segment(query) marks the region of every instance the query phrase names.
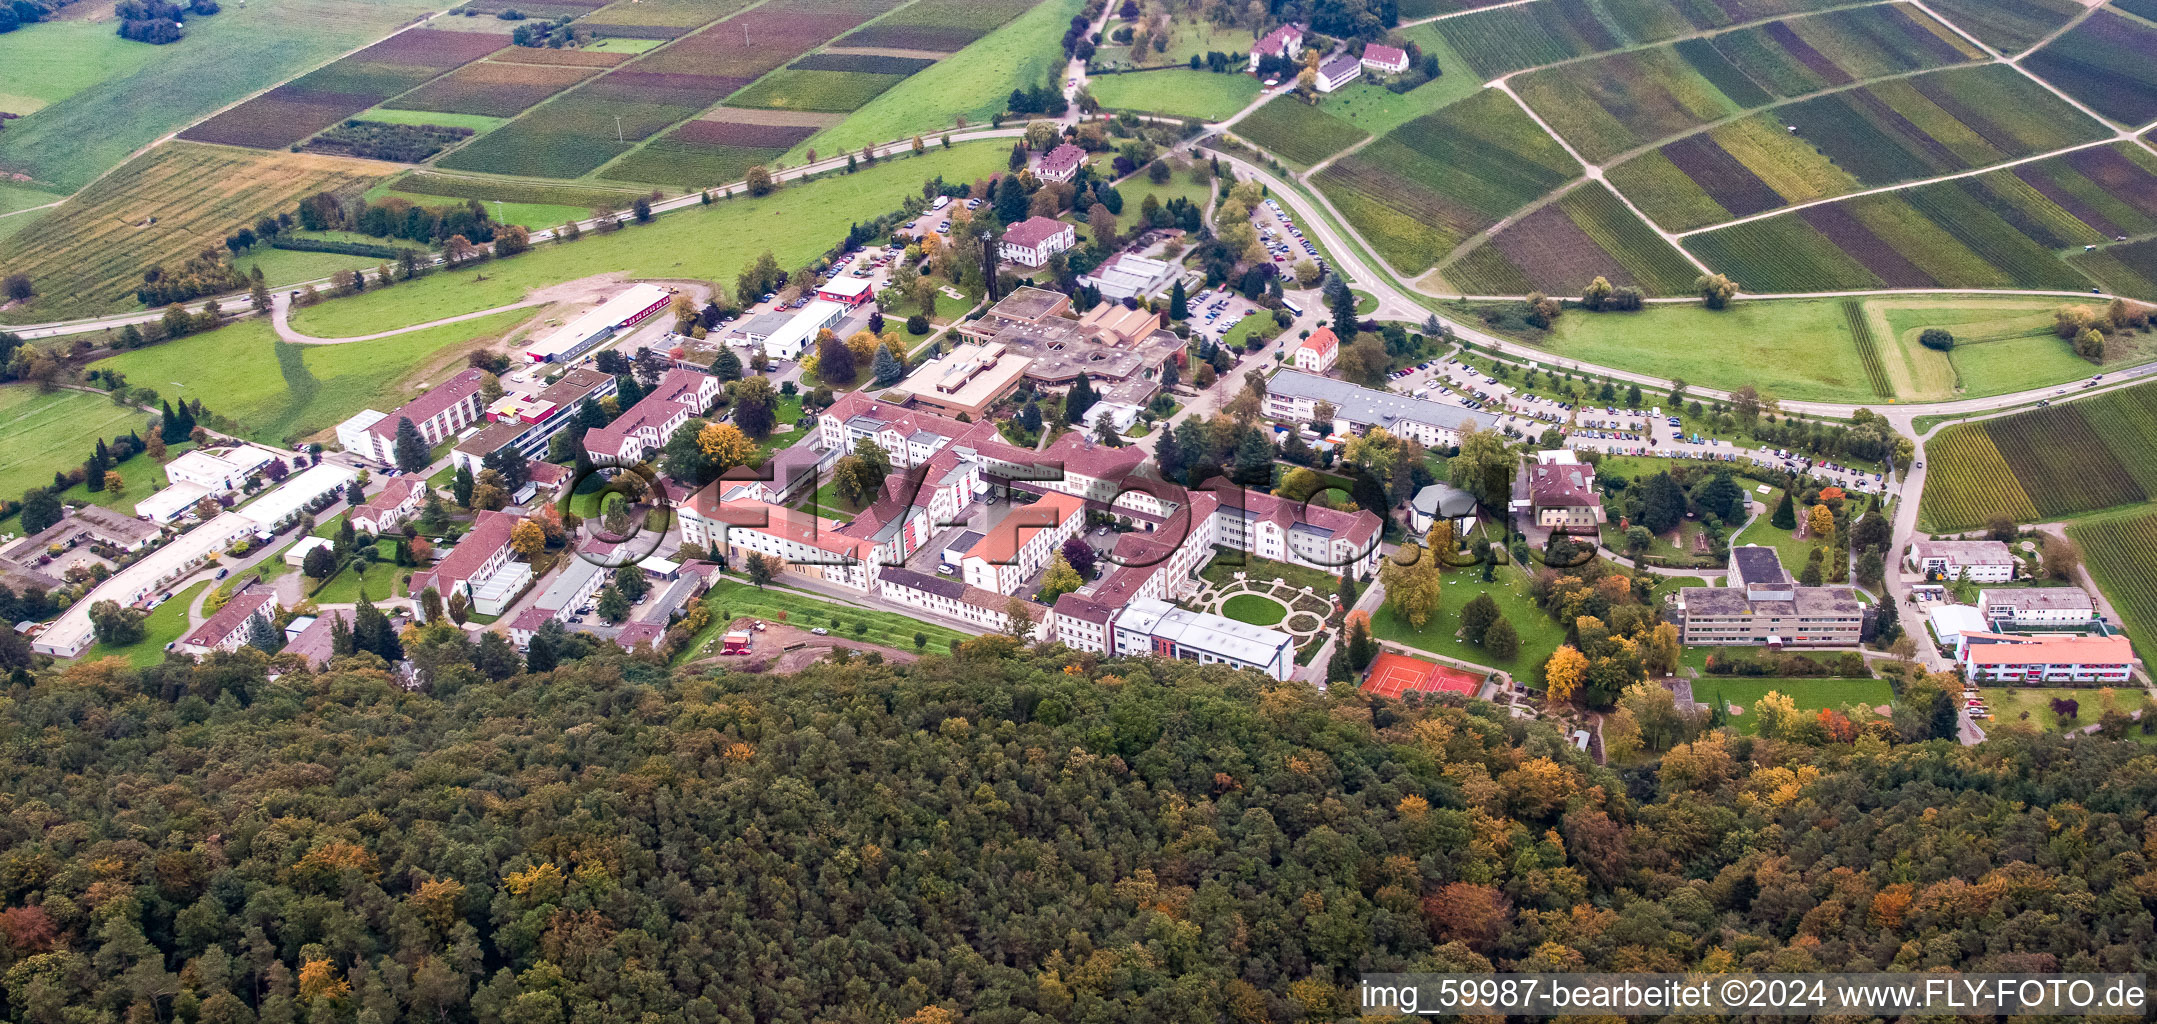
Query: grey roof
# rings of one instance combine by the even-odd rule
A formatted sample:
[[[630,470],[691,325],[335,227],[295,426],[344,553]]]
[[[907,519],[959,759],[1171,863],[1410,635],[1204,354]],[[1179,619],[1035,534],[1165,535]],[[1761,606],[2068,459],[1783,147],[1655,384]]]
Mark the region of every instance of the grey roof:
[[[1467,491],[1443,482],[1429,485],[1419,491],[1413,499],[1413,507],[1419,514],[1439,518],[1452,518],[1473,513],[1477,506],[1477,499]]]
[[[1688,587],[1680,590],[1680,598],[1689,616],[1725,616],[1745,614],[1810,618],[1832,615],[1845,617],[1861,615],[1863,606],[1849,587],[1793,587],[1794,600],[1757,600],[1750,598],[1745,590],[1736,588]]]
[[[1775,548],[1748,544],[1731,550],[1739,579],[1730,581],[1734,588],[1743,583],[1787,583],[1790,579],[1783,567]]]
[[[567,607],[572,598],[589,583],[595,575],[606,570],[594,561],[579,557],[571,557],[562,571],[531,606],[559,611]]]
[[[1322,64],[1320,74],[1329,80],[1360,68],[1361,62],[1355,57],[1344,54]]]
[[[985,537],[981,532],[969,530],[960,534],[945,545],[946,550],[952,550],[969,551]]]
[[[700,577],[685,575],[677,577],[646,611],[640,620],[664,625],[669,621],[673,613],[685,605],[703,581]]]
[[[1183,647],[1189,647],[1248,664],[1264,665],[1273,662],[1283,647],[1292,647],[1295,641],[1289,634],[1213,614],[1188,611],[1153,598],[1138,598],[1128,603],[1116,619],[1116,628],[1168,639]]]
[[[1327,402],[1335,407],[1338,416],[1354,423],[1384,426],[1403,420],[1425,423],[1445,429],[1461,430],[1471,426],[1480,429],[1492,429],[1498,421],[1495,416],[1447,404],[1362,387],[1348,382],[1290,369],[1276,374],[1268,384],[1268,393],[1285,397]]]
[[[955,600],[963,600],[968,586],[964,582],[897,567],[886,567],[879,572],[879,579],[897,586]]]
[[[1988,589],[1980,592],[1979,605],[1985,607],[2010,607],[2022,610],[2076,610],[2087,611],[2095,609],[2092,600],[2086,592],[2076,587],[2050,587],[2018,589]]]

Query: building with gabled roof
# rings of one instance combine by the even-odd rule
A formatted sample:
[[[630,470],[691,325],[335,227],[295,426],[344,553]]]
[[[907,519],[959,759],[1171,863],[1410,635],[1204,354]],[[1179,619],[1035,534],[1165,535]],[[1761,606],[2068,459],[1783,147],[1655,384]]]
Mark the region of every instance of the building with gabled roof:
[[[419,513],[424,503],[425,493],[417,478],[410,476],[398,476],[391,479],[362,505],[350,511],[347,515],[355,530],[380,536],[391,532]]]
[[[499,615],[532,578],[530,564],[514,560],[510,542],[514,528],[523,518],[507,512],[480,511],[470,528],[444,558],[428,569],[412,574],[409,588],[415,599],[427,589],[435,589],[446,602],[460,593],[467,598],[474,613],[485,615]]]
[[[671,435],[685,423],[709,409],[724,388],[718,378],[711,374],[676,368],[666,372],[647,395],[607,425],[587,431],[583,440],[587,454],[596,464],[628,465],[663,447]]]
[[[1278,57],[1293,60],[1301,53],[1304,43],[1305,32],[1302,26],[1294,23],[1288,23],[1276,27],[1259,39],[1249,54],[1249,69],[1254,72],[1258,70],[1262,57]]]
[[[275,588],[255,583],[236,593],[215,613],[179,641],[174,650],[199,657],[216,651],[233,652],[246,642],[255,619],[272,620],[278,611]]]
[[[615,377],[590,367],[580,366],[568,369],[559,378],[535,394],[506,395],[486,408],[489,425],[463,440],[451,451],[453,464],[467,469],[476,476],[483,468],[484,457],[511,446],[531,460],[542,458],[552,437],[573,422],[584,401],[597,402],[618,393],[620,384]]]
[[[1407,52],[1403,49],[1381,44],[1372,43],[1365,46],[1361,59],[1362,66],[1383,74],[1400,74],[1408,69],[1410,62]]]
[[[477,368],[467,368],[390,413],[384,414],[366,410],[339,425],[336,432],[340,445],[348,452],[393,466],[396,462],[395,439],[401,422],[410,419],[430,450],[480,418],[482,411],[480,392],[487,373]]]
[[[1015,509],[991,527],[961,561],[961,571],[967,584],[1002,595],[1016,594],[1026,581],[1046,568],[1065,540],[1078,534],[1084,525],[1085,501],[1070,494],[1050,492],[1029,505]]]
[[[1070,224],[1046,216],[1033,216],[1008,228],[998,242],[1000,258],[1018,263],[1029,268],[1039,268],[1047,264],[1052,255],[1070,250],[1076,243],[1075,228]]]
[[[1340,347],[1339,338],[1329,327],[1321,327],[1297,343],[1290,361],[1296,369],[1316,374],[1328,373],[1337,361]]]
[[[1516,514],[1524,512],[1536,526],[1556,532],[1592,534],[1599,532],[1605,514],[1593,467],[1580,461],[1569,448],[1537,453],[1533,461],[1524,461],[1516,480],[1514,497],[1511,504]]]
[[[1069,182],[1086,162],[1086,152],[1078,146],[1065,142],[1052,148],[1038,159],[1035,169],[1036,176],[1045,181]]]

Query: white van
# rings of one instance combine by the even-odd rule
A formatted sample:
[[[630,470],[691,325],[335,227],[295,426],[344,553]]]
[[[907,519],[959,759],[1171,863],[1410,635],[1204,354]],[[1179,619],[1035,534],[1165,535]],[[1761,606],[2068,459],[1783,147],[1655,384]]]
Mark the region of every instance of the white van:
[[[950,196],[938,196],[933,202],[929,208],[933,212],[940,211],[950,204]]]

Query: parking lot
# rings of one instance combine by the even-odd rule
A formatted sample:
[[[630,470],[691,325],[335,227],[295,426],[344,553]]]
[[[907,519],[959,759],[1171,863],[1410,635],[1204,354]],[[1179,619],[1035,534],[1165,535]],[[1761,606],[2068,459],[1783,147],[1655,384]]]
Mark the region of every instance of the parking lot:
[[[1217,340],[1246,316],[1255,312],[1264,312],[1263,308],[1225,287],[1219,289],[1201,292],[1189,299],[1189,321],[1195,336]]]
[[[1659,410],[1638,410],[1567,402],[1523,392],[1457,360],[1445,358],[1394,372],[1391,385],[1394,390],[1499,416],[1498,429],[1520,437],[1537,437],[1546,429],[1559,429],[1569,447],[1620,455],[1748,463],[1820,478],[1854,492],[1879,493],[1884,485],[1880,474],[1819,460],[1792,451],[1745,448],[1719,438],[1683,432],[1676,417],[1655,415]]]
[[[1284,277],[1293,279],[1292,268],[1298,260],[1308,259],[1315,263],[1323,274],[1328,266],[1313,242],[1305,237],[1292,218],[1276,200],[1267,198],[1253,214],[1253,220],[1261,241],[1267,248]]]

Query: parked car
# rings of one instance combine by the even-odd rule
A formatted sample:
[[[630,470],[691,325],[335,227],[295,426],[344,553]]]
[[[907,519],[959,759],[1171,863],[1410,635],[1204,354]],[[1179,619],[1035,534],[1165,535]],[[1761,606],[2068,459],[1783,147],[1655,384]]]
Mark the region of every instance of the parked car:
[[[825,635],[829,635],[829,630],[824,627],[816,627],[809,630],[812,634],[821,636]]]

